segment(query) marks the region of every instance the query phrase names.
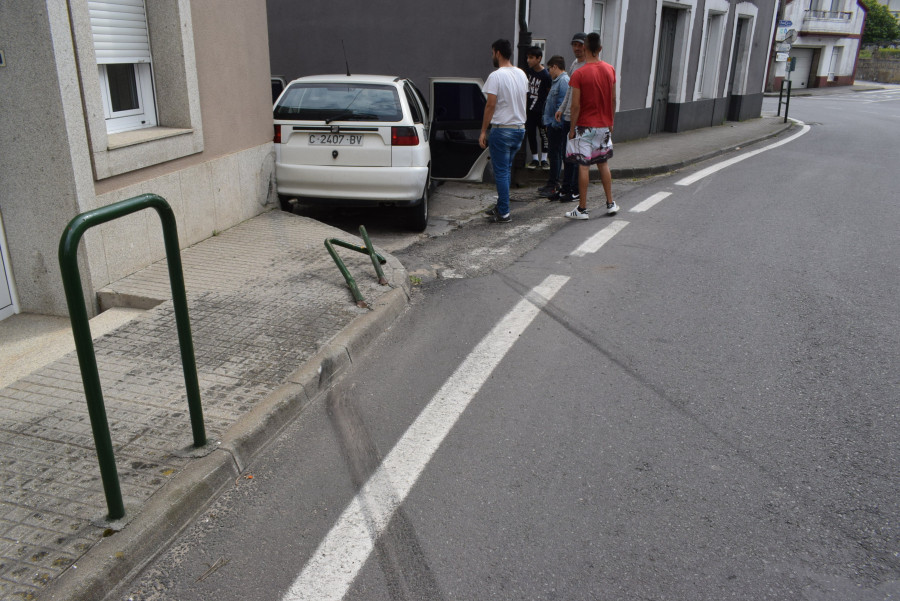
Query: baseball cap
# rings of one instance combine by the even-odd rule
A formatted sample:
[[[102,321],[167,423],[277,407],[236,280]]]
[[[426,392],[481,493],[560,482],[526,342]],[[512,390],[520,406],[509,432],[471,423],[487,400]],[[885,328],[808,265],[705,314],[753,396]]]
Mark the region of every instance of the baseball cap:
[[[586,34],[582,32],[581,32],[574,34],[571,42],[569,43],[579,43],[584,44],[586,40]]]

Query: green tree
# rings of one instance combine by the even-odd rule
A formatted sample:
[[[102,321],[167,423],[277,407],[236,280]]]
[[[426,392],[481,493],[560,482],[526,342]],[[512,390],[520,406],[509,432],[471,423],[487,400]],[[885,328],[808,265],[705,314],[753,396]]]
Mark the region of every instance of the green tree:
[[[879,43],[885,41],[889,41],[900,39],[900,25],[895,17],[889,12],[887,7],[881,4],[876,0],[861,0],[867,10],[866,20],[862,37],[862,43]]]

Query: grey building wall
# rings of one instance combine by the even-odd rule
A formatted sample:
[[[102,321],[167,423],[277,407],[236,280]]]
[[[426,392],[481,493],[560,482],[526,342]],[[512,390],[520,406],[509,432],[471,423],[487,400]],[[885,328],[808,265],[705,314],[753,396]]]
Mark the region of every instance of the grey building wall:
[[[78,197],[85,187],[90,188],[90,179],[78,178],[78,168],[90,169],[86,153],[82,160],[73,156],[68,137],[76,135],[83,143],[86,137],[85,131],[72,116],[72,111],[81,111],[71,39],[64,36],[68,29],[68,15],[62,3],[47,3],[43,0],[24,0],[14,3],[0,3],[0,36],[7,66],[0,69],[0,148],[0,205],[9,246],[12,272],[22,308],[41,313],[66,314],[63,295],[46,294],[49,289],[61,288],[57,254],[59,238],[66,224],[78,211]],[[58,50],[54,50],[54,36]]]
[[[518,0],[439,2],[432,0],[401,0],[386,10],[383,6],[347,0],[310,0],[301,4],[287,0],[268,0],[271,72],[291,78],[320,73],[345,72],[341,42],[343,38],[352,71],[410,76],[424,92],[429,76],[486,77],[491,69],[488,47],[495,38],[506,37],[516,44],[516,11]],[[679,83],[686,91],[681,100],[671,100],[665,119],[665,130],[675,132],[722,123],[728,117],[744,119],[759,116],[776,0],[730,0],[725,36],[728,41],[722,49],[717,98],[694,99],[705,21],[705,0],[697,0],[688,19],[694,24],[686,43],[686,79]],[[629,0],[621,34],[623,41],[618,68],[619,104],[616,122],[616,139],[620,141],[644,137],[650,134],[652,109],[648,102],[648,91],[655,64],[656,18],[660,3],[655,0]],[[553,54],[563,54],[568,64],[573,58],[569,44],[572,33],[584,29],[585,0],[529,0],[529,28],[534,39],[546,40],[546,58]],[[730,74],[731,44],[738,5],[744,10],[749,4],[757,7],[745,88],[735,99],[726,88]],[[607,7],[625,5],[608,0]]]
[[[583,30],[584,22],[584,0],[557,0],[552,2],[532,2],[531,7],[529,25],[533,38],[546,40],[546,47],[544,57],[544,63],[551,56],[556,54],[560,55],[565,59],[567,68],[574,59],[570,44],[573,34]]]
[[[343,43],[351,71],[357,73],[395,75],[411,78],[427,96],[428,77],[440,76],[485,78],[492,71],[490,45],[497,38],[506,38],[516,45],[516,0],[484,2],[479,0],[460,0],[453,2],[433,2],[421,0],[398,0],[388,4],[362,3],[357,0],[307,0],[301,3],[291,0],[267,0],[271,74],[282,75],[289,80],[302,76],[346,71]]]

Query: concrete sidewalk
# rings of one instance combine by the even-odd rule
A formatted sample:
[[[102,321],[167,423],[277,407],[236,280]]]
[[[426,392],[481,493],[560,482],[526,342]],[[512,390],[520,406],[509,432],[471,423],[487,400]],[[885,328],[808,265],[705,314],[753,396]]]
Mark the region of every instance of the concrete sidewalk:
[[[14,316],[0,324],[0,369],[16,375],[0,381],[0,476],[4,482],[0,499],[0,599],[99,600],[173,538],[200,509],[240,475],[253,455],[310,402],[407,307],[409,278],[403,266],[389,254],[385,272],[390,286],[379,286],[368,256],[340,250],[371,308],[357,308],[341,275],[322,245],[329,236],[360,243],[342,231],[304,217],[272,210],[183,251],[182,255],[207,433],[212,442],[203,453],[187,453],[191,432],[165,261],[155,264],[102,290],[104,306],[123,304],[155,306],[102,327],[109,330],[94,341],[127,515],[122,524],[104,524],[106,508],[76,355],[65,348],[56,356],[27,340],[29,327],[41,338],[35,316]],[[636,177],[665,172],[777,135],[791,126],[772,116],[679,134],[666,134],[615,146],[615,177]],[[59,339],[64,326],[57,320],[49,331]],[[91,328],[102,326],[96,317]]]

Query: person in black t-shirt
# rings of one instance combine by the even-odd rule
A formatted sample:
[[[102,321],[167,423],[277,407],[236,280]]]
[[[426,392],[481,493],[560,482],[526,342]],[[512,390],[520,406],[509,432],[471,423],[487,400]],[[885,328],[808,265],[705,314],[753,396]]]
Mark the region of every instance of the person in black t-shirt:
[[[529,169],[535,169],[542,168],[549,171],[550,166],[548,160],[548,140],[546,130],[543,125],[542,119],[545,103],[552,84],[552,79],[548,71],[541,62],[543,54],[541,47],[533,46],[527,52],[526,58],[529,68],[525,71],[529,81],[527,103],[526,138],[532,154],[532,161],[525,166]]]

